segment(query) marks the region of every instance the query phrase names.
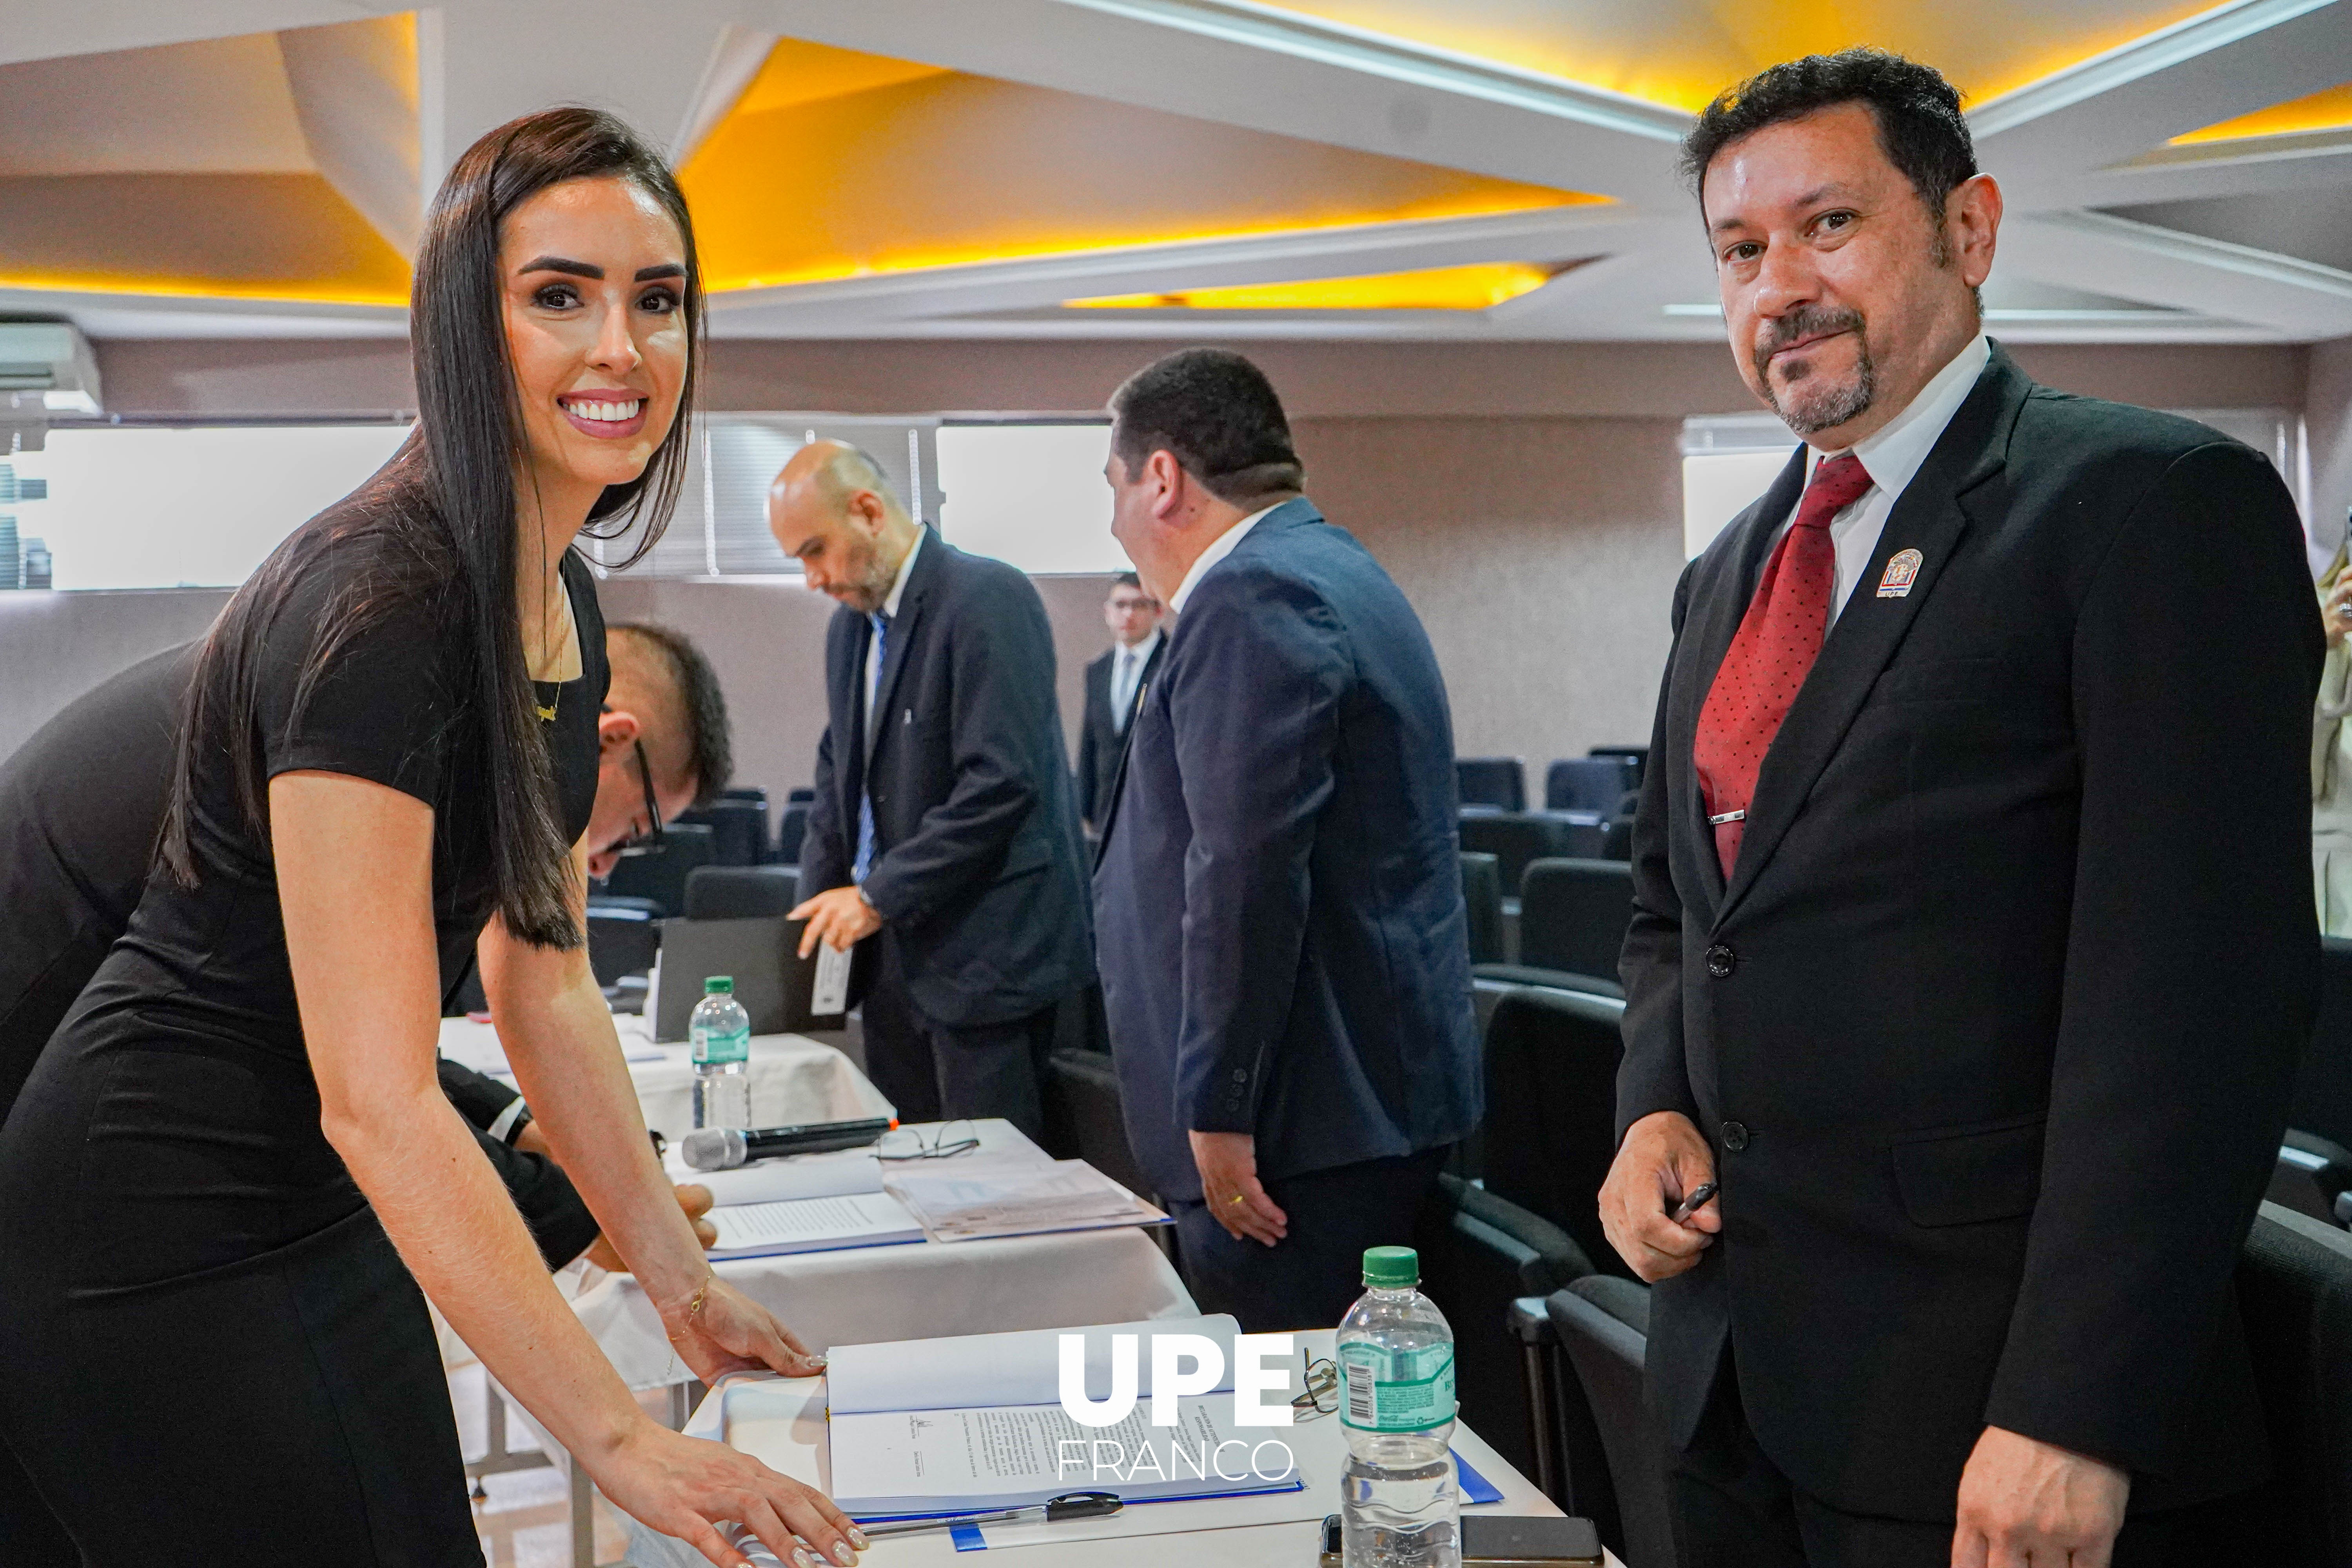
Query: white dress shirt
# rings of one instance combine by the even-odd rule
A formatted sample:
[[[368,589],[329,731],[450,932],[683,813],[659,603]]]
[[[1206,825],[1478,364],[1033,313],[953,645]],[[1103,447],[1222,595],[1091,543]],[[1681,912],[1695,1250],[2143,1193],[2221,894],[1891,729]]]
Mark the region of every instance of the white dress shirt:
[[[1110,704],[1115,733],[1123,733],[1127,722],[1141,672],[1158,645],[1162,633],[1156,626],[1146,637],[1131,647],[1115,648],[1110,685]]]
[[[1872,565],[1887,517],[1979,378],[1990,357],[1990,341],[1980,332],[1925,385],[1912,402],[1885,427],[1849,448],[1873,480],[1873,487],[1832,519],[1830,527],[1836,555],[1836,582],[1831,614],[1832,621],[1844,606],[1858,580]],[[1839,454],[1809,447],[1806,472],[1808,481],[1822,458]],[[1791,525],[1797,511],[1793,507],[1780,531]]]
[[[1276,507],[1271,504],[1242,519],[1209,544],[1195,561],[1169,601],[1169,609],[1180,614],[1202,576],[1233,552],[1254,527]]]
[[[895,624],[911,569],[928,530],[919,524],[915,539],[903,558],[879,613]],[[866,660],[865,683],[866,742],[870,748],[878,717],[875,707],[883,660],[870,657],[874,641],[869,619],[868,656]]]

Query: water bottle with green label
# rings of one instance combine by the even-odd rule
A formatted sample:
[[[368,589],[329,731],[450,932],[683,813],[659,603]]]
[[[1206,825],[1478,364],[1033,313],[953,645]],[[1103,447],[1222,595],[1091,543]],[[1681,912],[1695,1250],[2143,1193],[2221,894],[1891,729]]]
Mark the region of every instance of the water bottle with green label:
[[[694,1128],[744,1128],[750,1125],[750,1083],[748,1065],[750,1033],[748,1014],[733,996],[731,976],[711,976],[705,981],[705,995],[693,1010],[688,1023],[693,1067],[692,1121]]]
[[[1364,1253],[1365,1293],[1342,1320],[1337,1334],[1337,1356],[1342,1378],[1341,1420],[1350,1456],[1342,1477],[1342,1527],[1345,1568],[1459,1568],[1458,1489],[1448,1443],[1456,1415],[1453,1333],[1437,1307],[1418,1291],[1418,1255],[1409,1247],[1381,1247]]]

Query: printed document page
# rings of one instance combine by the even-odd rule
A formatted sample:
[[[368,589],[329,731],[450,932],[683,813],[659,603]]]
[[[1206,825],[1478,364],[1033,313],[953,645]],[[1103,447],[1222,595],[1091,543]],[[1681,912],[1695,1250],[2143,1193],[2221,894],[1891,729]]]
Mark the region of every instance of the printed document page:
[[[718,1231],[718,1239],[709,1252],[713,1258],[725,1259],[916,1242],[923,1240],[922,1227],[906,1209],[888,1195],[879,1193],[739,1205],[714,1208],[708,1216]]]
[[[890,1172],[889,1188],[944,1241],[1164,1222],[1167,1216],[1081,1160],[1066,1160],[1045,1165],[992,1169],[973,1168]]]
[[[1111,1427],[1081,1426],[1056,1404],[908,1412],[833,1413],[830,1423],[832,1496],[844,1511],[863,1517],[976,1510],[1026,1506],[1073,1491],[1108,1490],[1131,1501],[1296,1489],[1300,1483],[1295,1456],[1280,1429],[1234,1427],[1230,1394],[1180,1398],[1177,1424],[1164,1428],[1149,1425],[1150,1401],[1141,1399],[1125,1420]]]
[[[1139,1391],[1147,1399],[1152,1388],[1151,1335],[1194,1333],[1218,1344],[1226,1373],[1212,1393],[1232,1390],[1237,1321],[1228,1314],[1207,1317],[1166,1319],[1112,1324],[830,1347],[827,1373],[829,1407],[834,1414],[1059,1403],[1059,1342],[1064,1332],[1085,1335],[1087,1396],[1099,1401],[1110,1395],[1113,1336],[1137,1335]]]

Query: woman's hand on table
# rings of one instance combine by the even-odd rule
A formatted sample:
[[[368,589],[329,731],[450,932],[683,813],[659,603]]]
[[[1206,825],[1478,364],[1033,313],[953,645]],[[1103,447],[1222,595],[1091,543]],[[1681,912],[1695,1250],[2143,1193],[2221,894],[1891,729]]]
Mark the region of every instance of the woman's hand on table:
[[[775,1315],[714,1274],[692,1297],[659,1305],[666,1333],[677,1352],[705,1384],[714,1384],[728,1373],[765,1368],[788,1377],[815,1376],[824,1371],[824,1358],[814,1354]]]
[[[804,1568],[822,1563],[849,1565],[868,1542],[861,1531],[824,1494],[718,1442],[672,1433],[648,1419],[635,1426],[614,1447],[584,1463],[597,1486],[613,1502],[650,1528],[686,1542],[719,1568],[751,1568],[751,1560],[729,1542],[719,1527],[723,1521],[743,1524],[782,1562]]]
[[[707,1249],[718,1240],[717,1227],[704,1216],[713,1205],[713,1194],[708,1187],[696,1184],[676,1185],[675,1191],[681,1210],[692,1223],[698,1242]],[[587,1260],[598,1268],[611,1273],[627,1272],[629,1268],[608,1238],[600,1233],[585,1254]]]

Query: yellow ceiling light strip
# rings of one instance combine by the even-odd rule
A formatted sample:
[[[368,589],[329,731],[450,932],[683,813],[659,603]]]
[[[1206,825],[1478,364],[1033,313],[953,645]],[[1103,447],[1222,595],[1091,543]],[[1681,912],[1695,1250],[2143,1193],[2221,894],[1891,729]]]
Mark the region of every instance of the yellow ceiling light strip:
[[[1555,270],[1526,263],[1491,263],[1360,276],[1077,299],[1065,301],[1068,308],[1123,310],[1476,310],[1487,309],[1541,287]]]
[[[2183,145],[2340,129],[2352,126],[2352,83],[2348,83],[2209,126],[2171,140],[2169,145]]]
[[[1602,199],[1089,97],[787,40],[777,45],[751,89],[682,168],[709,285],[714,291],[777,287],[999,262],[1396,223],[1544,210]]]

